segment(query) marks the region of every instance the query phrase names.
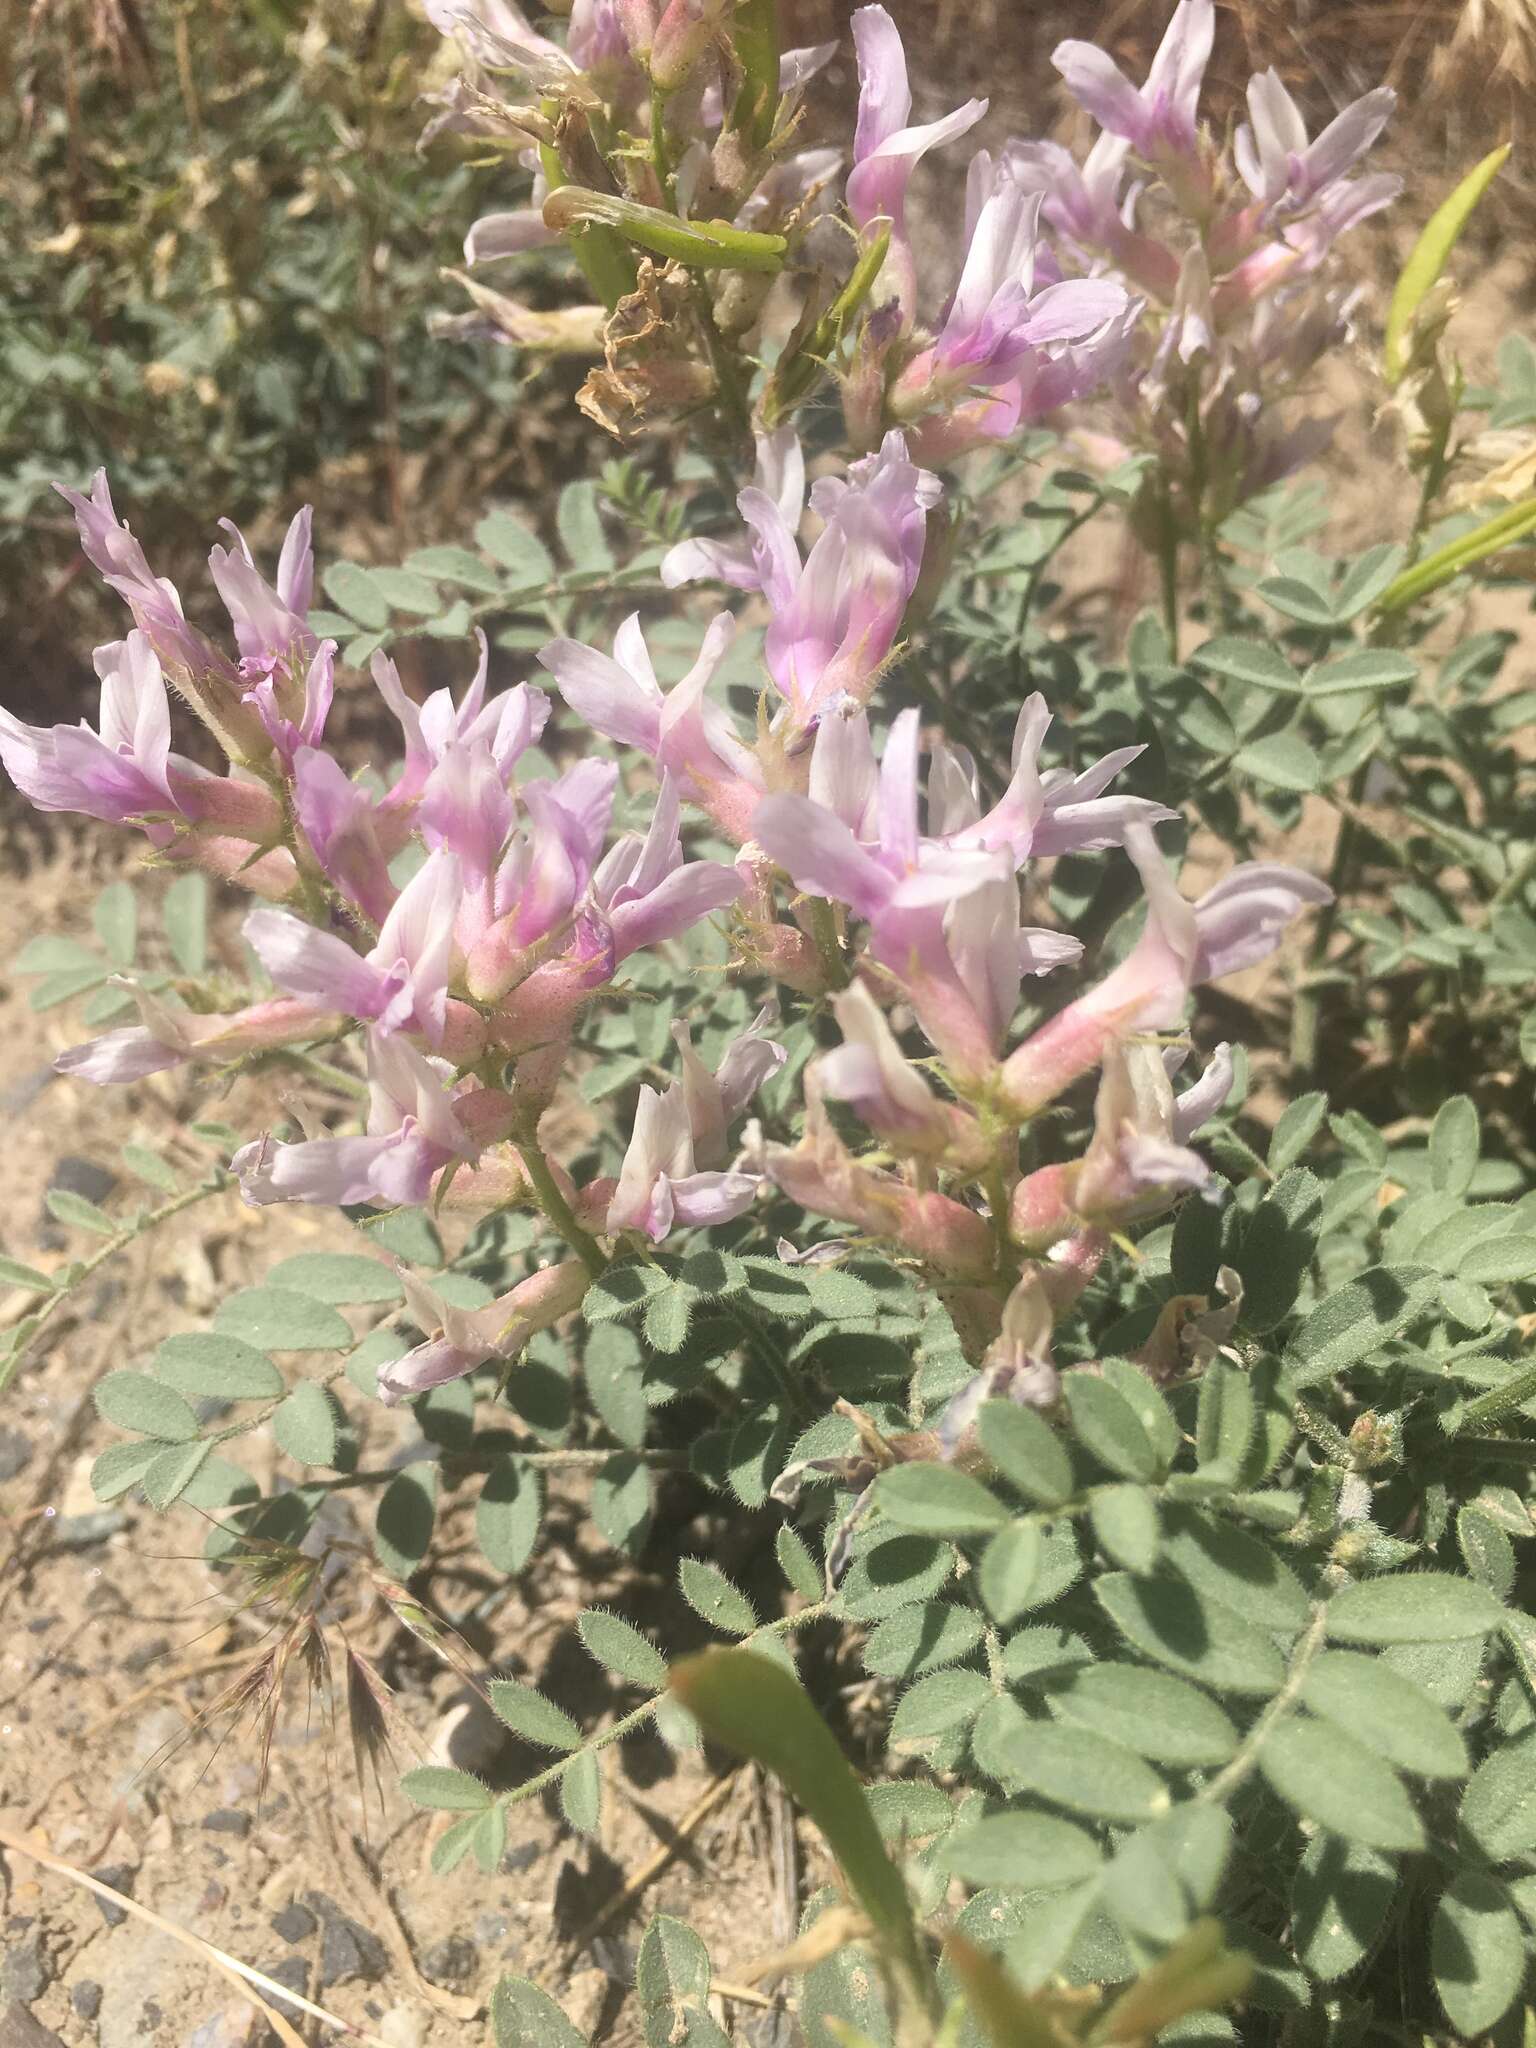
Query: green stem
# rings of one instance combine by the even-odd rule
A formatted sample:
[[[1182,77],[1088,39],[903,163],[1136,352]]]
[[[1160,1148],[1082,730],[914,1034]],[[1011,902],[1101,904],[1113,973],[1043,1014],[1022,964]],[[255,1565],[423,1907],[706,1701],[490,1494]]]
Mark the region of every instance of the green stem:
[[[668,1695],[663,1693],[646,1701],[592,1738],[506,1795],[502,1803],[508,1808],[520,1804],[559,1781],[580,1756],[606,1748],[642,1726],[653,1717]],[[831,1601],[823,1600],[763,1626],[741,1641],[738,1647],[748,1649],[761,1637],[788,1634],[829,1612]]]
[[[1252,1774],[1264,1744],[1275,1725],[1288,1714],[1298,1700],[1311,1665],[1322,1646],[1326,1633],[1327,1607],[1325,1602],[1317,1604],[1308,1627],[1296,1645],[1283,1683],[1228,1763],[1194,1795],[1194,1804],[1220,1804]]]
[[[1312,1074],[1316,1064],[1322,1004],[1320,989],[1309,984],[1308,978],[1322,969],[1337,922],[1340,902],[1350,887],[1361,834],[1351,811],[1343,812],[1328,877],[1333,898],[1319,910],[1314,923],[1302,982],[1298,987],[1293,1007],[1290,1057],[1294,1073],[1303,1077]],[[1350,785],[1349,802],[1357,808],[1362,801],[1369,762],[1356,769]]]
[[[537,1195],[542,1211],[593,1276],[597,1277],[605,1270],[608,1260],[595,1239],[582,1227],[555,1180],[547,1161],[535,1142],[517,1143],[516,1149]]]
[[[490,1470],[504,1458],[514,1458],[520,1463],[539,1470],[597,1470],[620,1455],[637,1459],[650,1470],[671,1472],[688,1470],[689,1460],[686,1452],[630,1451],[616,1445],[597,1448],[526,1451],[520,1449],[489,1451],[483,1454],[449,1453],[444,1461],[463,1473]],[[303,1480],[307,1491],[340,1491],[376,1484],[386,1484],[399,1476],[399,1466],[355,1471],[328,1478]]]
[[[222,1170],[216,1180],[202,1182],[172,1198],[156,1209],[141,1213],[133,1223],[108,1240],[98,1252],[77,1265],[72,1282],[52,1294],[33,1322],[32,1328],[0,1363],[0,1393],[4,1392],[16,1369],[63,1303],[69,1300],[83,1282],[136,1239],[200,1201],[227,1189],[232,1183]]]
[[[1179,658],[1178,563],[1178,541],[1170,514],[1158,552],[1163,620],[1168,645],[1170,661],[1176,664]]]
[[[849,986],[850,975],[837,930],[835,913],[832,903],[823,898],[807,898],[807,916],[811,934],[821,955],[834,988],[840,989]]]

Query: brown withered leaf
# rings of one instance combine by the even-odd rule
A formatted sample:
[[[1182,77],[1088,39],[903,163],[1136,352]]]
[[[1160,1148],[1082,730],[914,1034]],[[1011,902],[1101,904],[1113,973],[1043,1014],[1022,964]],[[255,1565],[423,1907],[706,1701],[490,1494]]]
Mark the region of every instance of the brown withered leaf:
[[[577,406],[600,427],[621,440],[644,425],[693,410],[714,395],[716,379],[702,356],[702,339],[686,270],[673,263],[660,264],[641,258],[635,291],[620,298],[603,331],[604,366],[591,373],[577,394]]]

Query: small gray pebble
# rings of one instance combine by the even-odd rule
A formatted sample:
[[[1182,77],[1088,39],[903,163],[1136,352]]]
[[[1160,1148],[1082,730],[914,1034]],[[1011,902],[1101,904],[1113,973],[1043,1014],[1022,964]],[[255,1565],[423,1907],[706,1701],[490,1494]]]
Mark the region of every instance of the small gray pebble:
[[[477,1942],[492,1946],[504,1939],[510,1931],[510,1922],[503,1914],[485,1913],[479,1916],[474,1924],[474,1935]]]
[[[71,2004],[76,2015],[87,2022],[94,2021],[97,2017],[103,2000],[103,1986],[94,1980],[84,1979],[77,1982],[71,1989]]]
[[[251,1818],[248,1812],[232,1808],[222,1808],[211,1811],[202,1819],[201,1826],[206,1831],[229,1834],[244,1838],[249,1833],[251,1826]]]
[[[52,1978],[53,1970],[40,1933],[35,1933],[25,1939],[8,1946],[0,1967],[0,1981],[5,1997],[28,2006],[42,1995]]]
[[[429,1980],[442,1984],[460,1983],[474,1976],[478,1963],[478,1951],[474,1943],[461,1935],[453,1934],[435,1943],[422,1954],[420,1965],[423,1973]]]
[[[313,1936],[318,1924],[315,1915],[295,1900],[273,1917],[270,1924],[283,1939],[291,1944],[296,1944]]]
[[[7,1481],[17,1476],[28,1463],[33,1453],[33,1447],[29,1438],[17,1430],[9,1428],[0,1429],[0,1482]]]
[[[305,1894],[304,1903],[320,1916],[323,1926],[319,1979],[321,1989],[353,1977],[375,1982],[384,1976],[388,1967],[388,1956],[377,1938],[348,1917],[332,1899],[317,1890]]]
[[[532,1867],[539,1859],[540,1851],[536,1844],[528,1843],[508,1848],[501,1867],[506,1871],[516,1873],[525,1871]]]
[[[126,1526],[127,1517],[120,1509],[108,1508],[67,1517],[59,1517],[51,1525],[50,1544],[55,1549],[73,1550],[89,1548],[103,1542]]]
[[[287,1955],[277,1961],[264,1966],[265,1973],[275,1982],[302,1996],[308,1993],[309,1967],[304,1957],[297,1955]]]
[[[117,1891],[126,1894],[131,1893],[134,1872],[131,1866],[122,1863],[97,1868],[88,1874]],[[129,1917],[123,1907],[97,1894],[92,1894],[98,1909],[109,1927],[116,1927]]]

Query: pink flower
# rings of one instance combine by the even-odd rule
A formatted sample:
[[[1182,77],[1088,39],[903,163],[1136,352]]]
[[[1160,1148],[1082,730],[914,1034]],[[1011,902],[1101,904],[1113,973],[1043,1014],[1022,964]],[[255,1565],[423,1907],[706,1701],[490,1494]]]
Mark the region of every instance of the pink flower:
[[[105,582],[127,603],[137,625],[158,657],[172,669],[198,676],[212,673],[231,683],[237,679],[234,666],[185,620],[178,592],[172,584],[153,575],[139,543],[115,514],[105,468],[93,475],[89,497],[59,484],[54,486],[74,511],[82,549]]]
[[[985,1163],[989,1150],[973,1117],[939,1098],[902,1052],[886,1018],[864,984],[858,981],[831,998],[844,1043],[819,1057],[816,1064],[821,1092],[828,1098],[849,1103],[862,1121],[896,1153],[931,1157],[963,1170]]]
[[[369,1105],[366,1135],[279,1143],[266,1136],[242,1148],[230,1161],[245,1200],[254,1205],[298,1200],[342,1207],[373,1202],[414,1207],[426,1200],[435,1174],[455,1160],[472,1158],[478,1148],[459,1119],[442,1070],[400,1036],[387,1036],[375,1029],[367,1033]]]
[[[1214,38],[1214,0],[1180,0],[1142,87],[1134,88],[1107,53],[1090,43],[1071,39],[1058,45],[1051,58],[1072,94],[1103,128],[1128,141],[1144,158],[1191,157],[1195,151],[1198,96]]]
[[[959,137],[975,125],[987,111],[987,101],[972,99],[936,122],[910,127],[911,97],[906,58],[898,29],[883,5],[867,5],[855,10],[852,20],[860,83],[852,168],[846,186],[847,207],[856,225],[868,235],[876,220],[890,221],[891,243],[877,288],[883,298],[895,298],[907,323],[915,311],[915,277],[905,222],[905,195],[913,168],[929,150]]]
[[[1395,109],[1396,95],[1390,88],[1379,87],[1347,105],[1314,141],[1309,141],[1301,112],[1274,69],[1270,69],[1252,78],[1246,90],[1250,121],[1238,128],[1234,146],[1235,163],[1243,181],[1268,212],[1281,207],[1302,208],[1342,181],[1375,142]]]
[[[293,759],[299,748],[319,746],[334,696],[334,663],[338,643],[329,639],[318,643],[299,687],[295,671],[268,670],[243,696],[243,701],[254,709],[283,764],[291,774]]]
[[[759,460],[762,483],[743,490],[737,502],[751,536],[736,544],[691,543],[668,557],[673,585],[707,574],[719,575],[739,588],[760,590],[771,608],[764,653],[771,678],[787,700],[796,725],[811,725],[828,710],[859,706],[869,698],[892,648],[922,565],[927,513],[943,494],[939,479],[910,461],[902,434],[888,433],[878,453],[852,464],[845,478],[821,478],[811,490],[810,505],[825,526],[803,561],[795,536],[802,510],[803,469],[797,447],[784,441]]]
[[[388,873],[388,857],[380,837],[377,807],[365,789],[349,779],[333,756],[314,747],[300,747],[293,756],[295,813],[319,867],[331,882],[376,925],[383,923],[397,895]]]
[[[379,1369],[378,1396],[389,1407],[469,1373],[486,1360],[510,1361],[518,1355],[532,1336],[579,1306],[591,1279],[580,1260],[567,1260],[535,1272],[482,1309],[466,1310],[452,1305],[408,1269],[399,1269],[409,1312],[427,1340]]]
[[[677,1027],[684,1060],[684,1077],[661,1092],[641,1086],[633,1131],[607,1213],[606,1229],[610,1234],[633,1228],[659,1243],[672,1229],[733,1221],[751,1206],[761,1180],[758,1174],[725,1168],[727,1126],[742,1112],[761,1083],[785,1061],[785,1049],[766,1035],[777,1014],[771,1006],[727,1047],[717,1073],[711,1074],[692,1050],[685,1025]]]
[[[219,522],[234,540],[234,548],[213,547],[209,557],[211,576],[234,626],[242,675],[252,679],[270,675],[277,668],[310,662],[318,642],[306,623],[313,592],[312,510],[306,506],[291,521],[280,555],[275,587],[268,585],[257,570],[249,548],[239,529],[228,519]]]
[[[31,727],[0,707],[0,758],[17,787],[41,811],[75,811],[107,822],[122,823],[181,811],[172,788],[169,703],[160,665],[146,635],[136,629],[126,640],[98,647],[93,658],[101,681],[99,733],[82,720],[78,726]]]
[[[1147,924],[1128,957],[1103,980],[1018,1047],[1003,1066],[1002,1085],[1016,1114],[1033,1115],[1104,1058],[1107,1046],[1129,1032],[1167,1030],[1180,1021],[1191,988],[1254,964],[1271,954],[1302,907],[1331,901],[1328,886],[1302,871],[1273,864],[1243,863],[1192,905],[1179,894],[1149,827],[1140,824],[1126,830],[1124,842],[1141,875],[1148,901]]]
[[[454,949],[454,919],[462,888],[458,862],[451,853],[438,852],[430,856],[392,905],[373,948],[363,956],[343,939],[278,909],[258,909],[245,918],[244,936],[275,983],[291,994],[374,1025],[382,1033],[414,1029],[438,1046],[444,1035],[449,975]]]
[[[385,799],[392,806],[403,806],[420,797],[432,772],[442,764],[453,746],[484,745],[504,785],[509,780],[519,758],[541,737],[550,709],[548,696],[524,682],[487,700],[489,649],[483,630],[476,629],[479,658],[474,676],[457,705],[447,686],[431,694],[420,707],[407,695],[394,662],[380,651],[373,656],[371,671],[376,687],[401,725],[405,754],[402,772]]]
[[[734,541],[691,539],[676,543],[663,558],[659,570],[664,587],[672,589],[700,580],[720,581],[742,590],[762,589],[767,571],[763,540],[753,528]],[[783,425],[771,433],[755,435],[756,458],[752,488],[772,502],[784,527],[793,535],[800,522],[805,504],[805,468],[799,437],[793,425]]]
[[[133,983],[127,983],[140,1011],[142,1024],[110,1031],[58,1054],[55,1070],[98,1085],[129,1083],[200,1058],[225,1062],[247,1053],[308,1041],[336,1031],[343,1021],[338,1014],[321,1012],[313,1002],[283,998],[262,1002],[230,1014],[203,1014],[184,1009]]]
[[[1040,194],[1019,182],[1007,157],[998,162],[982,151],[973,159],[967,191],[966,253],[958,286],[944,312],[933,345],[913,358],[897,382],[892,401],[901,416],[923,420],[919,441],[924,455],[950,457],[974,440],[1001,437],[1099,383],[1123,351],[1127,317],[1137,316],[1125,289],[1117,280],[1092,278],[1061,281],[1052,261],[1042,284],[1036,274]],[[977,397],[978,387],[996,396]]]
[[[539,656],[567,703],[589,726],[620,744],[641,750],[733,838],[744,838],[764,786],[761,768],[751,750],[742,743],[726,710],[707,696],[708,688],[734,637],[735,623],[728,613],[719,613],[709,625],[695,665],[675,687],[665,693],[658,683],[637,614],[624,621],[615,637],[612,656],[566,638],[548,643]]]

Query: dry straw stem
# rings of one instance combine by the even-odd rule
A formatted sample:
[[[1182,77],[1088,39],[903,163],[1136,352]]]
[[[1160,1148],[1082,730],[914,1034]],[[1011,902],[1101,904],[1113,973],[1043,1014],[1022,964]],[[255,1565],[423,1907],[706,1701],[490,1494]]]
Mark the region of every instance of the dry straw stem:
[[[331,2013],[132,1898],[0,1825],[0,1850],[24,1857],[111,1902],[114,1906],[152,1926],[208,1962],[242,1988],[251,1987],[267,2021],[287,2048],[308,2048],[291,2023],[259,1995],[264,1991],[344,2034],[377,2048],[389,2048],[380,2038]]]

